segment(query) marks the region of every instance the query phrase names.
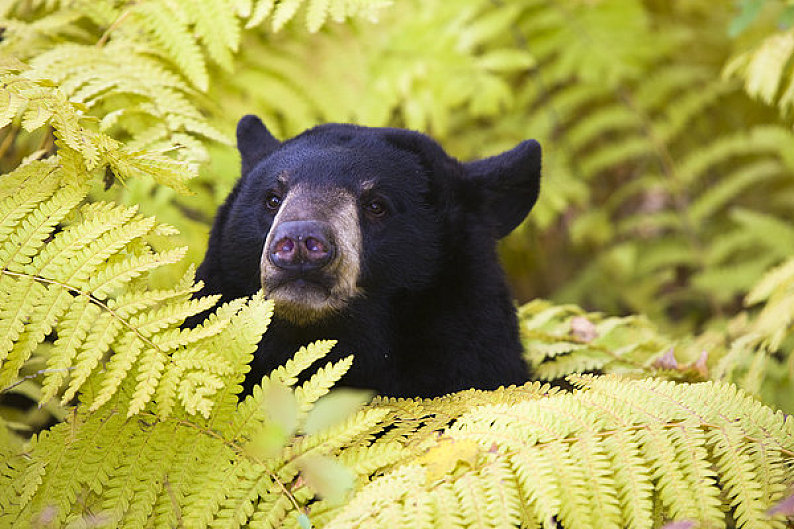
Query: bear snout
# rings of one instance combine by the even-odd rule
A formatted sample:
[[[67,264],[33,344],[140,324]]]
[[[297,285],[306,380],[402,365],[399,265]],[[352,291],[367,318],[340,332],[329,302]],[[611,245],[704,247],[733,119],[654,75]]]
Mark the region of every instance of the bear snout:
[[[333,259],[336,253],[336,248],[333,242],[333,232],[329,224],[321,221],[307,220],[283,222],[276,227],[271,238],[271,244],[267,254],[269,261],[276,267],[285,271],[298,272],[307,272],[321,269],[329,264]]]

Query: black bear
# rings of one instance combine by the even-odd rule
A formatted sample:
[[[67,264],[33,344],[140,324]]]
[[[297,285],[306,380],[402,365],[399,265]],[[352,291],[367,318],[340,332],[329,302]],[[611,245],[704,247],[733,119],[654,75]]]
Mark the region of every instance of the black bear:
[[[409,130],[338,124],[320,125],[284,142],[276,140],[256,116],[243,116],[237,127],[237,141],[242,160],[242,176],[216,215],[206,256],[196,275],[205,283],[201,294],[221,293],[224,301],[253,294],[261,288],[275,303],[275,316],[261,342],[244,385],[246,391],[305,344],[318,339],[337,339],[333,358],[354,354],[353,366],[339,384],[370,389],[387,396],[432,397],[467,388],[493,389],[502,385],[523,384],[530,376],[522,355],[514,307],[496,253],[496,241],[519,225],[536,202],[539,189],[541,155],[539,143],[531,139],[500,155],[467,163],[458,162],[426,135]]]

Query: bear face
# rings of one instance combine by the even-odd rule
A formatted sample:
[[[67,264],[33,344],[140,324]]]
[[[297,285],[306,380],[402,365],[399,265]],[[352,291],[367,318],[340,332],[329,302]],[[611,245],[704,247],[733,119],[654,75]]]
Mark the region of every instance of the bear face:
[[[530,140],[499,156],[465,164],[450,157],[430,138],[414,131],[335,124],[322,125],[282,143],[273,138],[258,118],[246,115],[238,126],[238,146],[242,159],[242,176],[217,215],[206,256],[196,275],[206,283],[200,294],[221,293],[224,301],[256,292],[260,287],[276,304],[274,320],[261,343],[245,385],[248,389],[264,375],[288,359],[298,347],[316,339],[337,339],[336,357],[355,354],[354,364],[341,383],[370,389],[392,396],[432,396],[470,387],[486,389],[527,381],[528,369],[522,359],[513,306],[495,253],[496,240],[508,233],[525,218],[538,196],[541,148]]]

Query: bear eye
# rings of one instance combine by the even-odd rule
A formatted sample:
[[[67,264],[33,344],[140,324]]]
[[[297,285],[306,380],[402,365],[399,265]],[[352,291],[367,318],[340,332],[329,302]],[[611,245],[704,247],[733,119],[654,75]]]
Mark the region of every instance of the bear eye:
[[[277,194],[272,192],[267,195],[265,200],[265,204],[267,209],[271,211],[277,211],[282,203],[282,198]]]
[[[384,201],[379,199],[371,200],[365,204],[365,209],[366,213],[372,217],[376,218],[380,218],[385,216],[388,211],[387,207]]]

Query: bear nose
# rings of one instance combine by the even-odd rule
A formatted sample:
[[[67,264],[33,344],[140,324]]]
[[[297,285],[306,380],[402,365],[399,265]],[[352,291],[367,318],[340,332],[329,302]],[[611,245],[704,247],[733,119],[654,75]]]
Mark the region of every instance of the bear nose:
[[[335,250],[332,240],[330,227],[327,223],[319,221],[289,221],[280,223],[272,234],[271,243],[268,253],[268,258],[273,265],[284,270],[293,270],[308,271],[322,268],[332,260]]]

